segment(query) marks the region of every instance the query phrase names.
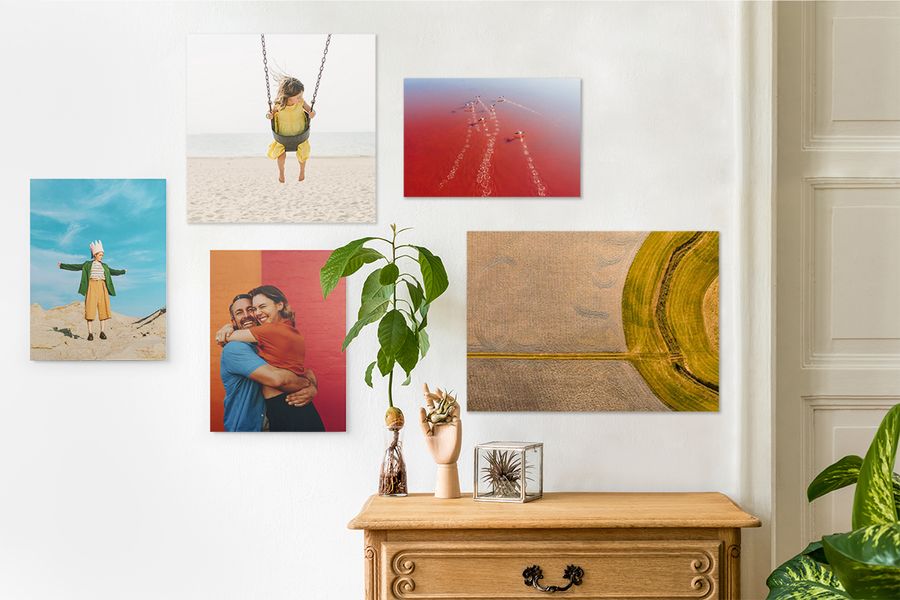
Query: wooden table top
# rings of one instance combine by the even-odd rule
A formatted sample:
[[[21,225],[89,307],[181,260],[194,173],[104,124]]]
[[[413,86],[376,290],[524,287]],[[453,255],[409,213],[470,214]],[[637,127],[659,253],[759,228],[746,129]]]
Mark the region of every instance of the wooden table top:
[[[418,529],[489,529],[652,528],[729,528],[760,527],[760,520],[745,512],[725,495],[713,492],[690,493],[545,493],[542,499],[523,504],[490,502],[475,502],[470,495],[454,500],[434,499],[432,494],[412,494],[404,498],[371,496],[360,512],[347,526],[351,529],[383,530]]]

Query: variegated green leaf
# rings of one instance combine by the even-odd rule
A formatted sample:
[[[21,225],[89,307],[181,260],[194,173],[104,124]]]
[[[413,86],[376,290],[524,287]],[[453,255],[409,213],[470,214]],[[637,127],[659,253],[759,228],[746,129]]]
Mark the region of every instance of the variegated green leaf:
[[[869,526],[893,523],[897,521],[897,507],[894,502],[892,482],[893,467],[896,455],[900,433],[900,403],[891,408],[883,419],[861,466],[854,498],[852,521],[854,530]]]
[[[803,581],[799,581],[792,584],[779,587],[770,590],[766,600],[846,600],[852,598],[846,592],[817,582]]]
[[[809,544],[801,553],[802,554],[810,557],[819,562],[827,565],[828,563],[821,541],[817,541]]]
[[[843,593],[843,587],[828,565],[817,560],[813,556],[814,552],[809,550],[814,546],[810,545],[806,550],[781,565],[772,572],[766,582],[770,590],[774,591],[778,588],[795,585],[799,583],[816,584],[828,589],[832,589]]]
[[[862,461],[861,457],[853,455],[844,457],[821,472],[810,484],[807,490],[807,495],[810,502],[831,492],[856,483]],[[892,475],[892,490],[895,504],[900,518],[900,476],[895,471]]]
[[[856,483],[862,461],[861,457],[854,455],[850,455],[842,458],[819,473],[807,488],[807,497],[810,502],[833,491]]]
[[[823,537],[823,546],[830,564],[843,586],[854,598],[879,599],[900,599],[900,523],[867,526],[849,533],[827,536]]]

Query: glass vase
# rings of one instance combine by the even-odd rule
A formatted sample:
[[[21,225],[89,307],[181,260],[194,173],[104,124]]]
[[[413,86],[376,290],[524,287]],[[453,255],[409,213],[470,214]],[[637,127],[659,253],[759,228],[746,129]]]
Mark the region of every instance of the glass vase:
[[[379,480],[379,496],[403,497],[407,496],[407,474],[405,462],[402,453],[402,425],[400,426],[389,426],[385,428],[385,449],[381,465]]]

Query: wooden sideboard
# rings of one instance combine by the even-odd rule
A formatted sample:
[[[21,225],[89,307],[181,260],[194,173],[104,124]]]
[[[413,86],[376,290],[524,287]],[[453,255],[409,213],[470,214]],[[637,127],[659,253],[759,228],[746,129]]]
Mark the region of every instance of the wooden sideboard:
[[[371,497],[348,527],[364,530],[365,596],[367,600],[408,599],[441,599],[524,600],[548,596],[580,598],[648,598],[739,599],[740,528],[760,526],[760,522],[720,493],[548,493],[540,500],[525,504],[478,503],[469,498],[443,501],[421,493],[404,498]],[[543,588],[570,586],[565,591],[542,591],[534,586],[534,581]],[[537,571],[529,567],[538,567],[543,577],[536,580]]]

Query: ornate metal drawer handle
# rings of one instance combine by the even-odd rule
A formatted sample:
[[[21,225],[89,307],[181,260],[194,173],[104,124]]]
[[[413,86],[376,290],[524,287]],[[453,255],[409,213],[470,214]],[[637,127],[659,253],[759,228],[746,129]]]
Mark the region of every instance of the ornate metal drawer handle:
[[[562,586],[553,585],[549,586],[542,586],[539,581],[544,578],[541,568],[536,565],[526,568],[523,572],[524,582],[526,586],[535,588],[540,591],[549,593],[562,592],[566,591],[574,585],[581,585],[584,575],[584,571],[581,567],[574,565],[568,565],[564,571],[563,578],[569,581],[568,585]]]

